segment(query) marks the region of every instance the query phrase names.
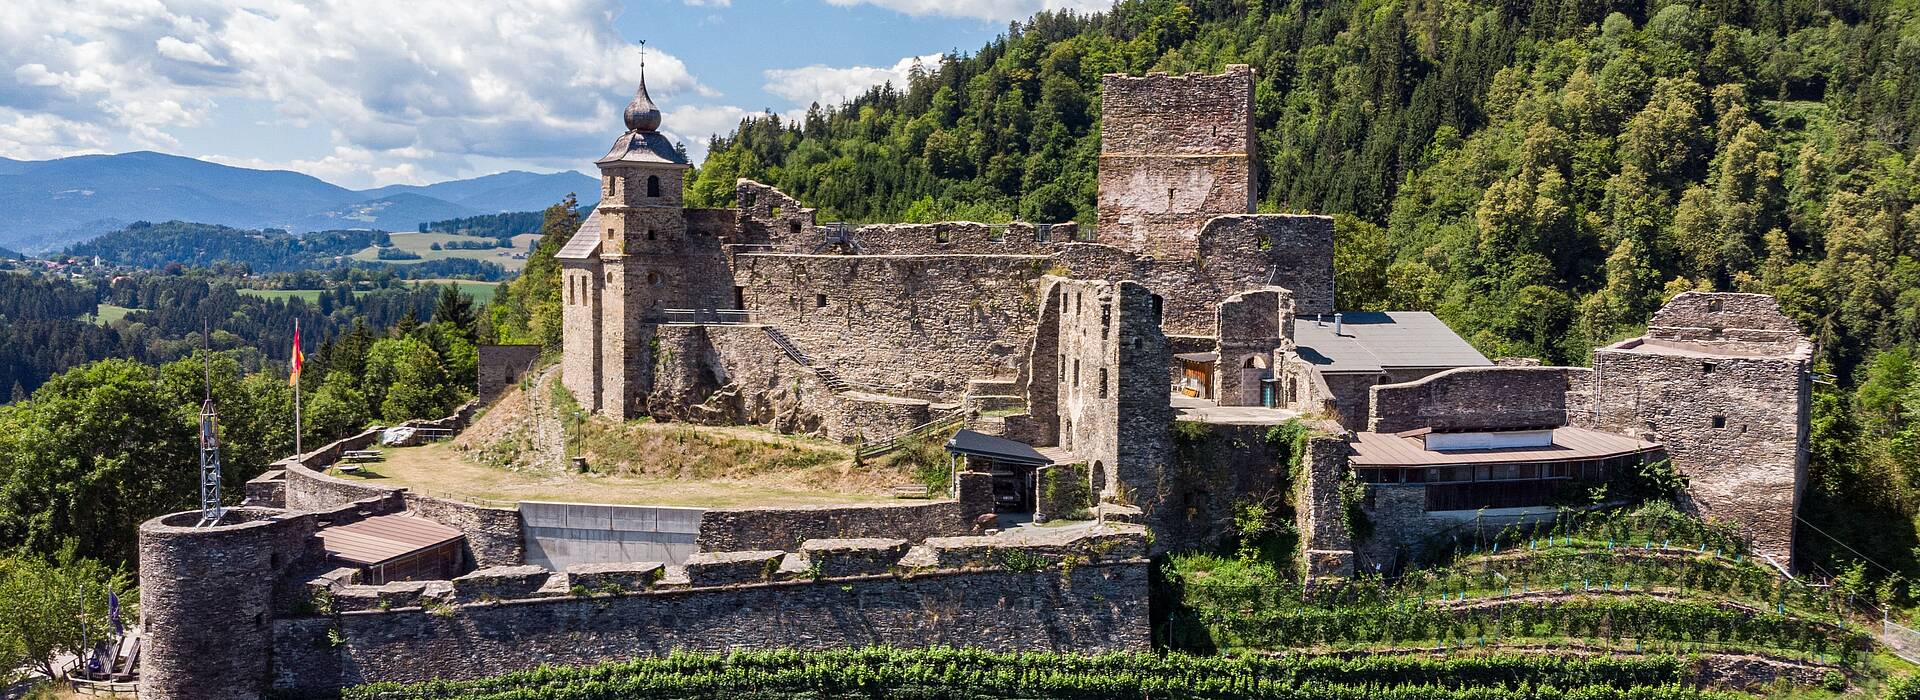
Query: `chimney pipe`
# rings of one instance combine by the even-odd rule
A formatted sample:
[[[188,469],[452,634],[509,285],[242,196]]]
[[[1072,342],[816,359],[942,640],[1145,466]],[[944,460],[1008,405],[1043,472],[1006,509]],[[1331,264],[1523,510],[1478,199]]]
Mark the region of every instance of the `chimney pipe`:
[[[1343,321],[1343,315],[1339,313],[1334,313],[1334,335],[1338,336],[1342,335]]]

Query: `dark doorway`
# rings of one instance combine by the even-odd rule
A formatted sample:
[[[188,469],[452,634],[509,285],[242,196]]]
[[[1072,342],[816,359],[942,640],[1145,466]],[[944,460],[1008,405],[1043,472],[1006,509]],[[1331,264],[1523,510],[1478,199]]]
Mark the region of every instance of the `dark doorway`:
[[[745,310],[745,287],[740,286],[733,287],[734,309]]]

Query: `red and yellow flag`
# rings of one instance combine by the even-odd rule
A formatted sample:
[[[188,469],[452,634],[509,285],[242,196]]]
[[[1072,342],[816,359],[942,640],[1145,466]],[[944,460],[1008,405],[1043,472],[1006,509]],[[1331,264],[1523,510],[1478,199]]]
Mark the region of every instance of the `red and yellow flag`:
[[[291,359],[290,385],[297,386],[304,362],[304,355],[301,349],[300,335],[297,320],[294,331]]]

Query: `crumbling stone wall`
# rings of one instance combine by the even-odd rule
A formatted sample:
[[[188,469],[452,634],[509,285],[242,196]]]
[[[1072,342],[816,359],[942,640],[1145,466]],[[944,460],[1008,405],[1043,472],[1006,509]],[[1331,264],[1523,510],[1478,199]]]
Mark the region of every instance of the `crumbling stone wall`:
[[[796,551],[801,542],[811,539],[896,538],[918,543],[932,537],[969,534],[972,524],[960,499],[949,501],[918,502],[895,505],[841,506],[738,509],[708,509],[702,517],[697,543],[701,552],[747,551],[754,550]]]
[[[1102,78],[1102,124],[1098,204],[1099,238],[1102,242],[1163,260],[1191,260],[1196,256],[1201,225],[1218,214],[1253,213],[1257,194],[1253,163],[1255,143],[1253,127],[1254,73],[1247,65],[1231,65],[1223,74],[1171,76],[1157,72],[1141,78],[1112,73]]]
[[[973,222],[941,222],[928,224],[869,224],[849,229],[865,255],[983,254],[988,255],[1048,255],[1080,239],[1078,223],[1038,224],[1024,222],[996,225]],[[815,236],[814,246],[826,241],[824,232]]]
[[[846,392],[837,395],[823,425],[825,438],[847,443],[883,440],[930,422],[935,416],[929,401],[862,392]]]
[[[1668,350],[1631,341],[1595,351],[1595,413],[1590,427],[1662,443],[1677,470],[1689,478],[1689,507],[1704,517],[1732,520],[1754,540],[1754,549],[1784,566],[1791,566],[1797,510],[1805,481],[1807,426],[1810,401],[1810,348],[1789,356],[1731,356]]]
[[[605,366],[600,354],[604,346],[603,335],[609,329],[603,322],[603,275],[599,260],[561,260],[563,292],[562,300],[562,316],[563,330],[561,368],[561,382],[584,411],[600,413],[603,407],[603,377],[601,373]],[[624,328],[624,324],[615,324],[612,328]]]
[[[1295,313],[1291,293],[1284,288],[1271,287],[1229,296],[1217,308],[1217,350],[1219,361],[1215,374],[1216,387],[1215,396],[1219,405],[1258,406],[1262,401],[1262,381],[1271,377],[1275,350],[1285,345],[1291,337]]]
[[[958,399],[970,379],[1017,376],[1019,351],[1028,345],[1036,315],[1034,296],[1048,259],[1042,256],[867,256],[746,254],[735,257],[739,281],[756,320],[776,327],[813,360],[840,373],[855,389],[916,398]]]
[[[1232,215],[1211,217],[1200,227],[1193,253],[1181,258],[1142,257],[1114,245],[1087,243],[1069,245],[1056,255],[1056,265],[1073,278],[1140,281],[1162,297],[1163,326],[1170,335],[1211,336],[1215,331],[1215,306],[1222,300],[1239,293],[1273,285],[1293,292],[1296,314],[1327,313],[1333,312],[1333,229],[1331,217],[1298,215]]]
[[[776,188],[747,179],[739,179],[736,184],[735,197],[739,213],[739,243],[755,245],[787,246],[797,250],[814,240],[815,210],[804,206],[797,200]]]
[[[694,590],[657,590],[594,598],[559,597],[463,606],[446,616],[415,608],[348,612],[333,621],[309,619],[274,620],[273,672],[278,689],[316,691],[371,682],[479,678],[546,665],[588,665],[640,655],[665,655],[675,650],[787,649],[816,650],[882,645],[906,647],[969,646],[999,651],[1039,650],[1090,653],[1148,649],[1147,561],[1134,559],[1081,564],[1068,571],[1013,572],[1002,570],[929,573],[912,577],[877,575],[811,582],[763,583]],[[326,630],[337,629],[341,644],[330,644]]]
[[[1094,281],[1048,277],[1040,325],[1053,331],[1048,339],[1034,343],[1035,351],[1049,347],[1055,354],[1055,376],[1032,375],[1030,384],[1053,381],[1053,391],[1029,393],[1029,410],[1036,416],[1052,413],[1059,430],[1053,444],[1065,448],[1088,465],[1090,481],[1100,485],[1094,500],[1119,502],[1149,510],[1161,500],[1172,447],[1170,428],[1172,417],[1166,371],[1169,361],[1168,342],[1158,323],[1153,293],[1139,283]]]
[[[1441,430],[1482,430],[1527,427],[1557,427],[1569,424],[1569,391],[1582,384],[1589,369],[1566,367],[1491,366],[1455,368],[1407,383],[1372,386],[1367,430],[1374,432],[1396,432],[1425,427]]]
[[[1050,465],[1039,468],[1035,474],[1037,489],[1035,507],[1033,517],[1035,522],[1076,518],[1085,519],[1091,515],[1090,509],[1094,504],[1091,491],[1091,477],[1086,464],[1080,463]]]
[[[1242,501],[1257,500],[1276,508],[1283,505],[1288,495],[1289,467],[1281,461],[1283,447],[1266,440],[1272,426],[1189,423],[1180,424],[1173,434],[1173,451],[1164,494],[1158,507],[1146,515],[1156,534],[1155,551],[1215,546],[1231,527],[1235,505]]]
[[[484,404],[496,398],[517,383],[524,372],[528,371],[541,355],[539,345],[500,345],[484,344],[477,347],[477,378],[476,397]]]
[[[1805,340],[1797,324],[1782,311],[1775,296],[1758,294],[1686,292],[1677,296],[1662,306],[1649,321],[1646,339],[1652,341],[1680,341],[1712,344],[1734,354],[1789,354]]]
[[[707,425],[763,424],[785,433],[823,436],[828,417],[838,415],[837,398],[811,369],[797,363],[771,339],[766,326],[756,325],[659,326],[656,337],[656,386],[648,401],[649,412],[657,418]]]
[[[1302,571],[1308,578],[1326,576],[1352,576],[1355,572],[1355,540],[1346,523],[1347,503],[1342,489],[1350,473],[1347,459],[1352,450],[1344,438],[1317,431],[1306,440],[1304,454],[1296,456],[1298,460],[1295,509],[1297,527],[1301,537]]]

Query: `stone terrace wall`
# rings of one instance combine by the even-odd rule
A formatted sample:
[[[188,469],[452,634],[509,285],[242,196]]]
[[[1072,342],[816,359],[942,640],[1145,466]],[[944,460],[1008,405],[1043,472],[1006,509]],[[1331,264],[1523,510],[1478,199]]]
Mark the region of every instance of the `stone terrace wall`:
[[[930,537],[964,535],[971,531],[972,519],[981,513],[967,512],[962,500],[889,505],[770,509],[707,510],[702,516],[697,544],[701,552],[749,551],[764,550],[795,551],[804,540],[815,539],[892,538],[921,542]]]
[[[859,256],[748,254],[735,257],[737,277],[756,320],[775,326],[816,362],[837,370],[855,389],[925,398],[958,398],[970,379],[1016,376],[1020,352],[1030,341],[1035,317],[1037,281],[1049,263],[1041,256]]]
[[[689,590],[665,590],[587,599],[571,597],[463,605],[446,615],[415,608],[344,613],[336,617],[274,620],[273,676],[279,689],[317,691],[368,682],[478,678],[547,665],[586,665],[677,650],[724,651],[734,649],[791,648],[814,650],[881,645],[916,647],[939,645],[972,646],[1001,651],[1034,650],[1075,652],[1144,651],[1148,648],[1148,564],[1144,558],[1081,564],[1068,571],[1048,570],[1026,573],[993,570],[933,573],[906,578],[886,575]],[[340,644],[328,643],[329,629],[338,629]]]
[[[1563,426],[1569,424],[1569,392],[1583,386],[1589,370],[1584,368],[1488,366],[1451,369],[1412,382],[1374,386],[1371,390],[1371,413],[1366,429],[1375,432],[1396,432],[1426,427],[1442,430],[1476,430],[1527,427]]]

